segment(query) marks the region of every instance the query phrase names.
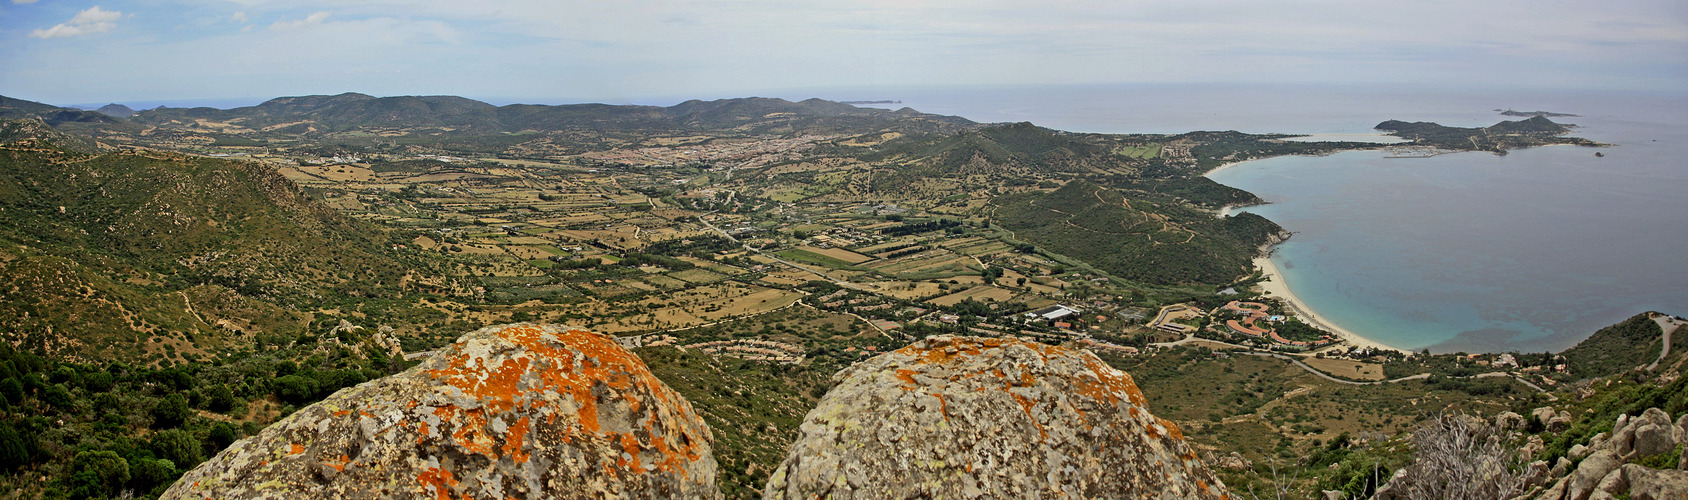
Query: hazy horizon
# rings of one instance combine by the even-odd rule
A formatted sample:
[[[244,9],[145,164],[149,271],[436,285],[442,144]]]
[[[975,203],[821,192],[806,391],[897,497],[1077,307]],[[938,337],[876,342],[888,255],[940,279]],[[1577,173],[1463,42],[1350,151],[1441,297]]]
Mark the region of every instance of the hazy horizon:
[[[1070,2],[874,2],[846,5],[754,1],[617,4],[521,1],[470,4],[432,0],[391,0],[354,4],[325,0],[282,2],[263,0],[53,1],[15,0],[0,4],[0,94],[62,105],[102,102],[239,101],[282,96],[358,92],[374,95],[458,95],[495,102],[659,103],[675,97],[719,98],[813,89],[933,86],[1184,84],[1400,84],[1517,88],[1688,90],[1688,5],[1672,1],[1627,2],[1617,5],[1512,1],[1482,3],[1316,2],[1272,3],[1232,1],[1095,6]]]

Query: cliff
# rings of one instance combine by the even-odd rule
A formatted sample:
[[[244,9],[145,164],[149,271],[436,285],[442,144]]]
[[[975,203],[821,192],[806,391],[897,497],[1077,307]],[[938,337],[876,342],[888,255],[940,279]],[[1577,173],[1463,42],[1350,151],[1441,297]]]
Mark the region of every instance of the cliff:
[[[338,392],[237,443],[182,477],[161,498],[357,498],[390,497],[484,498],[717,498],[711,431],[682,397],[654,377],[639,359],[605,335],[559,327],[519,324],[486,328],[469,334],[411,370]]]
[[[764,498],[1025,497],[1056,496],[1095,498],[1229,498],[1222,483],[1198,460],[1174,423],[1150,415],[1144,398],[1130,376],[1108,366],[1090,352],[1006,339],[936,336],[855,365],[833,377],[837,384],[806,417],[799,436],[764,490]]]

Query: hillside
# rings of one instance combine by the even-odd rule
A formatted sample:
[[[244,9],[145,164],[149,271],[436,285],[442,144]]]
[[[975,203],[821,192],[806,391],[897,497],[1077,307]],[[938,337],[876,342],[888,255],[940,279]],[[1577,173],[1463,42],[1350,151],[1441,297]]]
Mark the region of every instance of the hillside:
[[[138,112],[131,120],[152,127],[206,128],[206,122],[226,123],[226,128],[241,134],[268,132],[295,134],[321,134],[369,128],[426,129],[458,135],[484,135],[527,131],[596,130],[731,130],[762,133],[787,133],[801,131],[856,130],[879,128],[886,122],[924,122],[914,127],[952,130],[972,124],[963,119],[910,112],[862,108],[815,99],[794,103],[780,99],[752,98],[684,102],[670,107],[589,104],[567,105],[535,105],[515,104],[500,107],[456,96],[414,96],[376,97],[354,93],[329,96],[280,97],[255,106],[223,110],[210,108],[160,108]]]
[[[1249,274],[1259,247],[1281,237],[1282,229],[1264,218],[1247,213],[1216,220],[1210,213],[1169,202],[1127,199],[1119,193],[1089,182],[1074,181],[1053,192],[1001,197],[996,202],[995,218],[1019,238],[1058,253],[1091,263],[1098,268],[1125,279],[1163,285],[1188,284],[1225,284]]]
[[[385,230],[344,217],[311,198],[269,167],[248,163],[165,154],[80,154],[30,142],[0,146],[0,263],[4,268],[0,321],[10,342],[48,355],[71,357],[147,354],[148,359],[179,359],[182,354],[230,347],[225,338],[298,334],[306,317],[283,309],[356,297],[396,297],[404,274],[422,265],[394,252]]]

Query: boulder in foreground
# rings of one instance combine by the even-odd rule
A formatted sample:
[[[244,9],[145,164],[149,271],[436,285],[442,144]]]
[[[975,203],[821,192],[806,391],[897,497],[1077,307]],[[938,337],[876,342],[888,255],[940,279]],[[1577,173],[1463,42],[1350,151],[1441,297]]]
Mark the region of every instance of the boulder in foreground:
[[[385,497],[480,498],[712,498],[718,496],[710,430],[684,399],[653,376],[639,359],[605,335],[560,327],[519,324],[486,328],[466,335],[422,364],[407,371],[338,392],[237,443],[181,478],[162,498],[372,498]]]
[[[1173,423],[1150,415],[1144,397],[1129,375],[1111,367],[1089,352],[1009,339],[942,336],[930,338],[858,364],[833,377],[838,383],[805,418],[800,436],[764,490],[764,498],[1027,498],[1050,497],[1117,498],[1228,498],[1223,485],[1198,458]]]

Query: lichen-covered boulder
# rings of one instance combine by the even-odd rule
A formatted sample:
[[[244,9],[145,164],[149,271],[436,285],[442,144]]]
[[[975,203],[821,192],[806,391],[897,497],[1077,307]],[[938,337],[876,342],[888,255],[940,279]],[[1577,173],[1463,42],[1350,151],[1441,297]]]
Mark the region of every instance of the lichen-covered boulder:
[[[1089,352],[1009,339],[937,336],[854,365],[833,377],[837,384],[806,417],[799,436],[764,490],[764,498],[1028,498],[1051,497],[1116,498],[1227,498],[1224,487],[1198,458],[1173,423],[1150,415],[1144,397],[1129,375],[1110,367]]]
[[[394,497],[465,498],[717,498],[715,461],[711,454],[712,433],[685,399],[654,377],[640,360],[606,335],[552,326],[516,324],[474,331],[411,370],[341,391],[232,446],[184,476],[162,498],[373,498]]]

